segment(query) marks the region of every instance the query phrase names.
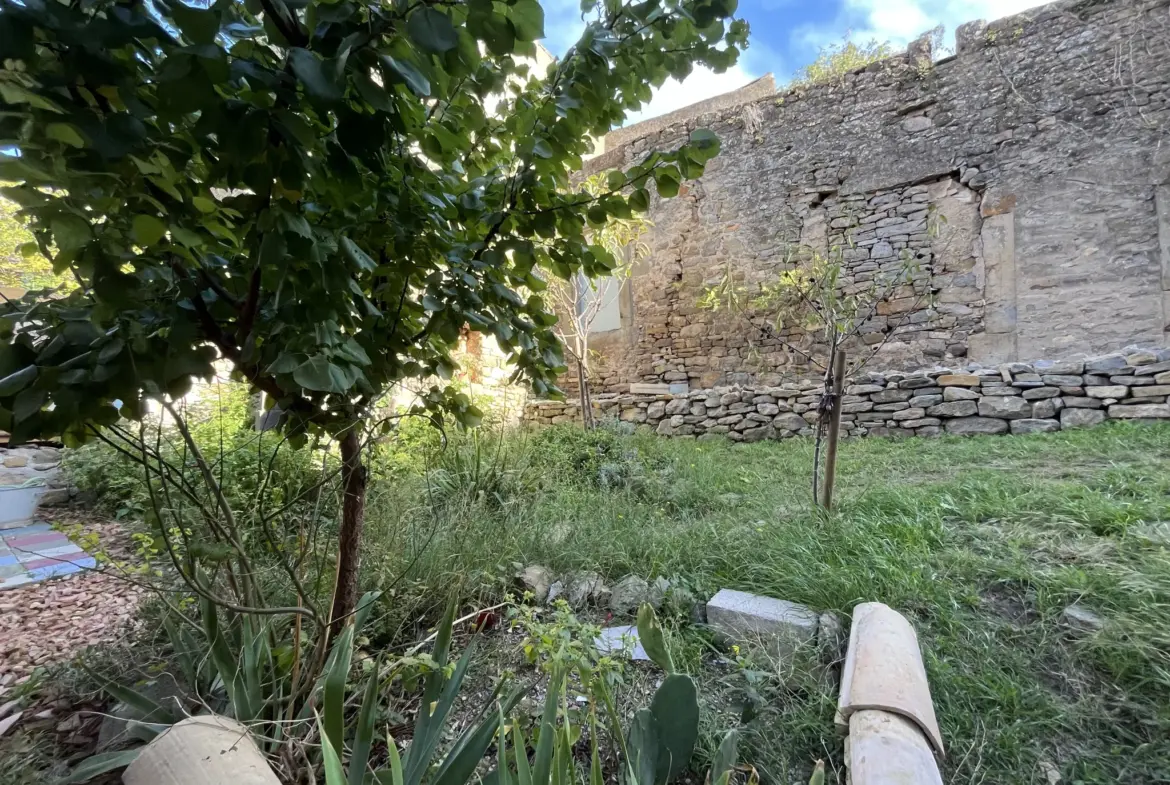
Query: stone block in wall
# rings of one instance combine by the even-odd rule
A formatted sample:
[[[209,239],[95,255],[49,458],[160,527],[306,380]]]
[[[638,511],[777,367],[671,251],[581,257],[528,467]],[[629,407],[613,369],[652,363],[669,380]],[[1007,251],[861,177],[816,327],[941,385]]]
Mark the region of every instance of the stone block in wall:
[[[1079,376],[1084,373],[1084,362],[1077,360],[1063,360],[1061,361],[1039,361],[1034,364],[1034,369],[1043,376],[1050,375],[1072,375]]]
[[[1063,408],[1063,401],[1059,398],[1049,398],[1034,402],[1032,408],[1031,417],[1035,419],[1050,419],[1056,417],[1057,413]]]
[[[1063,429],[1086,428],[1098,425],[1106,419],[1106,413],[1100,409],[1072,408],[1067,407],[1060,412],[1060,421]]]
[[[881,392],[885,389],[883,384],[857,384],[848,386],[845,391],[849,395],[864,395]]]
[[[908,403],[912,407],[929,407],[943,402],[943,396],[940,394],[930,394],[928,395],[918,395],[909,399]]]
[[[1023,419],[1031,416],[1032,408],[1031,403],[1021,397],[1007,396],[985,396],[978,401],[978,412],[981,417],[993,417],[1007,419]]]
[[[1130,396],[1135,399],[1140,398],[1144,398],[1161,397],[1170,395],[1170,385],[1152,385],[1154,386],[1135,387],[1130,389]]]
[[[1075,375],[1045,374],[1041,376],[1043,383],[1056,387],[1062,387],[1066,386],[1073,387],[1079,387],[1082,383],[1082,376],[1079,374]]]
[[[793,432],[802,430],[807,426],[807,422],[799,415],[794,413],[784,413],[773,419],[773,428],[778,431],[789,431]]]
[[[1000,419],[983,417],[962,417],[946,421],[945,429],[948,434],[957,435],[988,435],[1006,433],[1009,429],[1008,421]]]
[[[928,408],[926,413],[931,416],[952,418],[957,417],[968,417],[976,414],[977,410],[977,405],[975,401],[969,400],[962,400],[960,401],[946,402]]]
[[[1090,386],[1085,389],[1088,397],[1104,399],[1112,398],[1117,399],[1124,398],[1128,393],[1128,387],[1121,385],[1104,385],[1100,386]]]
[[[951,402],[963,400],[974,400],[979,398],[980,394],[975,390],[963,387],[948,387],[943,390],[943,400],[946,402]]]
[[[876,392],[871,395],[871,400],[876,403],[880,403],[901,402],[908,401],[913,394],[911,390],[907,389],[886,389],[879,392]]]
[[[1029,401],[1047,398],[1053,398],[1059,396],[1060,390],[1055,387],[1040,387],[1036,388],[1026,389],[1021,393],[1022,398]]]
[[[948,374],[937,377],[937,384],[942,387],[950,387],[954,386],[967,387],[978,387],[981,383],[980,377],[973,374]]]
[[[1108,407],[1108,417],[1115,419],[1159,419],[1170,418],[1170,405],[1164,404],[1138,404],[1128,405],[1116,404]]]
[[[1100,399],[1076,396],[1066,396],[1061,399],[1066,407],[1074,408],[1099,409],[1103,407],[1103,403]]]
[[[1107,372],[1127,367],[1128,365],[1124,356],[1117,354],[1110,354],[1089,359],[1085,361],[1084,366],[1085,373],[1092,373]]]
[[[1056,419],[1043,419],[1028,418],[1013,420],[1010,423],[1010,429],[1012,434],[1027,434],[1053,432],[1061,429],[1061,425]]]
[[[1110,376],[1110,384],[1128,386],[1133,386],[1154,385],[1154,379],[1149,376],[1121,375]]]
[[[1082,376],[1083,385],[1087,387],[1092,386],[1106,386],[1110,384],[1108,376],[1105,376],[1093,374],[1086,374]]]
[[[1154,375],[1168,371],[1170,371],[1170,360],[1140,367],[1135,370],[1135,374],[1139,376]]]
[[[911,390],[934,386],[935,382],[930,378],[923,376],[911,376],[900,381],[898,385],[899,389],[907,389]]]

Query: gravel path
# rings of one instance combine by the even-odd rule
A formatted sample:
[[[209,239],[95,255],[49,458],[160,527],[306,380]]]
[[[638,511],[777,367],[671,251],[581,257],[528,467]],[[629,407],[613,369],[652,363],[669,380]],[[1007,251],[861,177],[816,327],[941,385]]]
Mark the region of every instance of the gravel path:
[[[131,622],[144,590],[117,577],[90,571],[84,572],[4,591],[0,595],[0,688],[26,681],[36,667],[68,660],[86,647],[121,639]],[[80,524],[86,533],[96,533],[103,546],[117,558],[125,558],[126,539],[117,523],[83,518],[62,511],[53,516],[63,524]]]

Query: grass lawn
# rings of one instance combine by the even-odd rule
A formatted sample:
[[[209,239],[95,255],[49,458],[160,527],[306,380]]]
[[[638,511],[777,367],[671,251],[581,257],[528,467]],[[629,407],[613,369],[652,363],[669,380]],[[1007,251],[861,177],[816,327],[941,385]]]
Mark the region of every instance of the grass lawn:
[[[948,755],[943,768],[947,783],[1048,783],[1047,773],[1058,769],[1065,783],[1170,782],[1170,426],[1115,425],[1095,430],[1034,436],[850,441],[841,450],[836,513],[822,518],[809,509],[811,442],[800,440],[745,445],[660,439],[648,436],[611,437],[601,445],[569,428],[500,446],[481,442],[478,463],[471,445],[448,451],[427,490],[402,480],[376,482],[369,507],[366,580],[392,590],[398,611],[380,619],[386,640],[401,634],[421,602],[438,607],[448,592],[494,600],[516,564],[543,563],[558,572],[591,568],[614,580],[630,573],[668,577],[704,598],[723,586],[752,591],[847,615],[856,602],[880,600],[908,615],[918,632]],[[761,701],[745,756],[772,782],[793,782],[819,757],[841,773],[841,746],[831,726],[836,684],[800,663],[757,662],[746,670],[726,665],[704,635],[680,614],[671,623],[709,707],[707,725],[713,739],[732,718],[727,703],[748,693]],[[1097,631],[1074,630],[1062,618],[1063,608],[1076,601],[1107,620]]]

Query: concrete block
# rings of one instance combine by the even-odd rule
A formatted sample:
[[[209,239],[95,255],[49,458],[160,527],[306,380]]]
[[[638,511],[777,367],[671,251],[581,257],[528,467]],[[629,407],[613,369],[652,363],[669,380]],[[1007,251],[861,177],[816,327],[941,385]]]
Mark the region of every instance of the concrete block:
[[[721,589],[707,604],[708,624],[717,632],[737,642],[762,642],[781,656],[789,654],[798,646],[814,640],[818,627],[818,614],[806,606],[787,601],[729,589]]]

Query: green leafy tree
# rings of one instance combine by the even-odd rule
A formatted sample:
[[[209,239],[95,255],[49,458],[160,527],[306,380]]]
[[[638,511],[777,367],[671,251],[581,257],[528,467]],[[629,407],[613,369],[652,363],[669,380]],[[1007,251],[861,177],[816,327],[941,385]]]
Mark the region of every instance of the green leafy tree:
[[[715,135],[699,129],[678,149],[653,152],[635,166],[613,175],[604,194],[581,195],[568,187],[591,143],[648,100],[653,86],[687,75],[697,63],[722,70],[734,63],[747,38],[747,24],[732,18],[736,0],[584,1],[585,29],[578,43],[544,73],[534,73],[528,61],[543,33],[543,11],[537,0],[390,0],[380,3],[314,0],[220,0],[201,8],[171,0],[73,3],[1,0],[0,5],[0,94],[4,148],[20,151],[0,159],[0,178],[18,183],[2,192],[20,205],[43,256],[78,280],[79,288],[60,300],[0,305],[0,424],[16,442],[56,433],[77,444],[105,425],[142,417],[147,399],[176,399],[219,358],[284,411],[283,427],[294,442],[319,433],[339,441],[343,496],[332,620],[339,624],[355,607],[366,478],[361,435],[380,396],[406,379],[449,376],[463,326],[493,335],[538,394],[555,393],[554,380],[565,368],[539,268],[561,278],[603,275],[615,266],[611,252],[589,240],[588,227],[648,209],[650,186],[669,198],[719,150]],[[467,397],[436,387],[426,405],[469,424],[479,416]]]

